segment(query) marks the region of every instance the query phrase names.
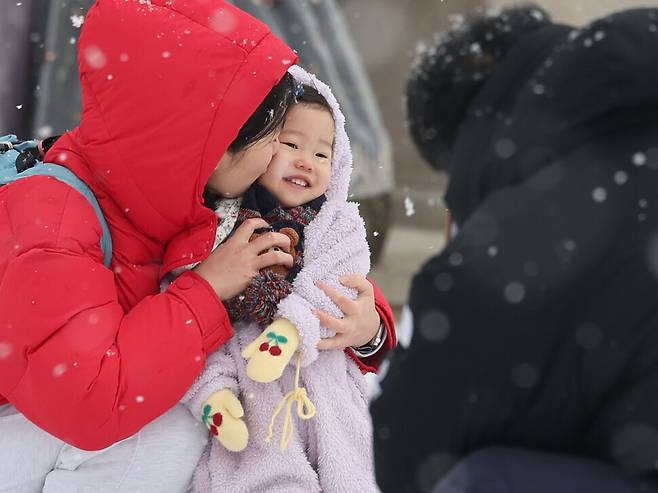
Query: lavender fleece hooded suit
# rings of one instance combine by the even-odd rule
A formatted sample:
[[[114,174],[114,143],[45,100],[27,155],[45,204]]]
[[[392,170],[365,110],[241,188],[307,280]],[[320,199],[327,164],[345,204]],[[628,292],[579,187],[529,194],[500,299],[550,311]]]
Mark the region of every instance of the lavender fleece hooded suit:
[[[345,120],[330,89],[314,76],[296,66],[289,71],[298,82],[313,86],[326,98],[332,109],[335,126],[331,181],[326,194],[327,199],[317,216],[305,229],[304,265],[293,282],[293,292],[278,304],[278,318],[288,318],[299,330],[302,362],[300,386],[305,387],[316,408],[316,416],[305,422],[294,416],[295,432],[286,451],[280,451],[281,415],[278,419],[272,444],[265,441],[272,415],[283,396],[294,388],[295,356],[279,380],[265,384],[255,382],[246,375],[246,362],[240,351],[261,333],[261,328],[255,323],[237,325],[235,338],[208,358],[206,368],[187,393],[184,401],[192,412],[201,419],[201,408],[209,396],[223,388],[230,388],[242,403],[245,411],[244,419],[250,432],[249,444],[242,453],[229,452],[216,440],[211,440],[197,468],[194,483],[195,491],[221,493],[314,493],[362,493],[377,492],[373,469],[371,424],[364,378],[354,361],[342,350],[317,352],[316,345],[320,339],[334,334],[319,324],[312,310],[318,308],[336,317],[343,314],[315,284],[319,280],[354,298],[357,293],[342,286],[337,279],[349,273],[368,274],[370,267],[369,252],[364,225],[356,204],[347,202],[348,188],[352,167],[350,143],[344,128]]]

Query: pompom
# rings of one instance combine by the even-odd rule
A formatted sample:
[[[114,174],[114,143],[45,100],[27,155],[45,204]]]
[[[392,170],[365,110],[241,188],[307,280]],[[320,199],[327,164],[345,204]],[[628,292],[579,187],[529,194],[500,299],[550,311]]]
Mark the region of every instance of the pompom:
[[[496,64],[523,35],[551,24],[550,16],[539,7],[529,4],[505,9],[495,14],[474,16],[454,25],[449,31],[436,37],[430,45],[422,45],[419,49],[406,86],[406,102],[409,128],[413,139],[423,158],[436,169],[444,169],[448,167],[458,128],[473,98],[491,74]]]

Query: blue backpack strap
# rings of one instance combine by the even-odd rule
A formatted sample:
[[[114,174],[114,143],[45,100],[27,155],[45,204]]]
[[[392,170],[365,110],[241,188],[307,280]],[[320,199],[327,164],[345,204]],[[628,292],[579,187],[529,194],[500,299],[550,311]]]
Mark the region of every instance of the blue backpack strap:
[[[86,198],[94,210],[102,230],[101,247],[104,254],[104,265],[109,268],[111,263],[112,255],[112,241],[108,225],[98,202],[91,189],[70,170],[62,166],[50,163],[40,163],[18,174],[13,164],[20,151],[27,147],[37,146],[35,141],[27,141],[19,144],[8,151],[0,154],[0,186],[31,176],[49,176],[69,185]],[[0,144],[16,142],[16,136],[5,136],[0,138]]]

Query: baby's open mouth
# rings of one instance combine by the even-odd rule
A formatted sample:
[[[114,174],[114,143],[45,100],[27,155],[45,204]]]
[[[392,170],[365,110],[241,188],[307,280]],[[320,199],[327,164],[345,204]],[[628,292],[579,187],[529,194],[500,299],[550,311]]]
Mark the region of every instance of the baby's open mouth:
[[[289,177],[283,179],[287,182],[303,188],[309,187],[311,185],[305,179],[297,177]]]

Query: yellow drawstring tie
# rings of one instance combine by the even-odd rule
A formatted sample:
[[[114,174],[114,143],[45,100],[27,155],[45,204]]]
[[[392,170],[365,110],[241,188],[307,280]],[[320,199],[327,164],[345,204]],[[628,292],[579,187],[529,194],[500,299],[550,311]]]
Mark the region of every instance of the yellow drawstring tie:
[[[307,395],[306,389],[299,386],[300,371],[301,363],[301,355],[298,351],[297,355],[295,379],[294,389],[282,398],[273,414],[270,422],[268,435],[265,442],[271,442],[274,433],[273,429],[277,417],[286,405],[286,410],[280,444],[280,450],[285,452],[293,433],[294,427],[292,413],[292,407],[295,402],[297,403],[297,414],[300,419],[307,420],[314,417],[316,410],[314,405]]]

